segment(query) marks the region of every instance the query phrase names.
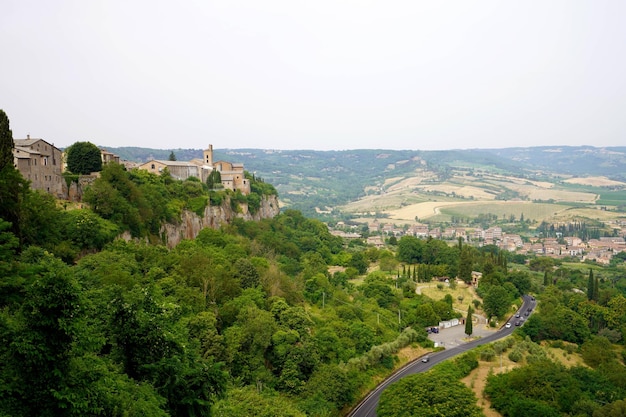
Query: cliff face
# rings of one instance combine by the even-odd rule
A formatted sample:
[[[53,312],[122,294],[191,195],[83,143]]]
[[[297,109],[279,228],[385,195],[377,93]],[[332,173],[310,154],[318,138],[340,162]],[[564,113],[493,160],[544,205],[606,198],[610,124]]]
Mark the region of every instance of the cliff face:
[[[207,206],[202,217],[193,212],[183,211],[180,224],[166,224],[161,227],[161,236],[163,236],[167,247],[172,248],[185,239],[194,239],[202,229],[209,227],[214,229],[218,229],[223,225],[229,224],[234,218],[241,218],[247,221],[258,221],[267,218],[272,218],[279,214],[279,205],[277,196],[264,196],[261,201],[260,209],[254,215],[249,212],[247,205],[241,205],[242,212],[237,212],[232,210],[229,199],[225,199],[220,206]]]

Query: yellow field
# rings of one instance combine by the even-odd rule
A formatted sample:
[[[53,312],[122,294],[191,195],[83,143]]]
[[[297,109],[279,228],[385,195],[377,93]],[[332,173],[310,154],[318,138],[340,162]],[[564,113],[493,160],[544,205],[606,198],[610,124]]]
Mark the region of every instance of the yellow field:
[[[420,186],[419,189],[424,192],[440,192],[448,194],[454,193],[458,196],[465,198],[473,198],[479,200],[494,200],[497,195],[483,188],[468,185],[456,184],[430,184],[428,185]]]
[[[526,219],[533,219],[538,220],[555,216],[562,212],[569,210],[567,206],[552,204],[536,203],[521,201],[496,201],[488,202],[480,201],[458,202],[433,202],[431,201],[410,205],[394,210],[389,210],[385,211],[389,218],[395,220],[414,220],[416,216],[420,219],[424,219],[444,213],[464,217],[473,217],[483,214],[489,213],[497,215],[499,217],[513,215],[518,219],[523,214]]]
[[[626,186],[626,183],[612,180],[602,176],[596,177],[589,177],[581,178],[577,177],[564,180],[564,182],[568,183],[593,186],[602,187]]]

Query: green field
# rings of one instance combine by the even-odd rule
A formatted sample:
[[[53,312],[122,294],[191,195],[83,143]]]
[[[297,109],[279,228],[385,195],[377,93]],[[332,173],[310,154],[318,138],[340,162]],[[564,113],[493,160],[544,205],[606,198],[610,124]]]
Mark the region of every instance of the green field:
[[[506,204],[485,202],[484,204],[477,204],[441,207],[441,215],[469,218],[474,218],[480,215],[491,214],[496,215],[500,218],[507,218],[512,215],[519,220],[522,214],[526,220],[537,220],[549,218],[569,208],[568,206],[559,204],[537,203],[526,203],[522,202],[516,203],[507,202]]]
[[[597,202],[598,205],[615,206],[626,205],[626,191],[613,191],[609,192],[601,192],[599,200]]]

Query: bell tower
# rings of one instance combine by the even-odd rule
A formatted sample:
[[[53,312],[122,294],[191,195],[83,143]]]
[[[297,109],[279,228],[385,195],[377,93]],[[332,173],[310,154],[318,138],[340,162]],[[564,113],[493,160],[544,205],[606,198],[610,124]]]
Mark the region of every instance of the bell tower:
[[[203,153],[204,153],[204,164],[212,167],[213,165],[213,147],[210,143],[208,149],[205,149]]]

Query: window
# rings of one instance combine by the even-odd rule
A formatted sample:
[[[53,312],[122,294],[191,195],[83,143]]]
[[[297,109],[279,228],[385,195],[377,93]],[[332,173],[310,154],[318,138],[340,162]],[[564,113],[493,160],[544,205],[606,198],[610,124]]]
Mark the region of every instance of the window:
[[[151,164],[151,169],[154,170],[155,168],[155,164]]]

